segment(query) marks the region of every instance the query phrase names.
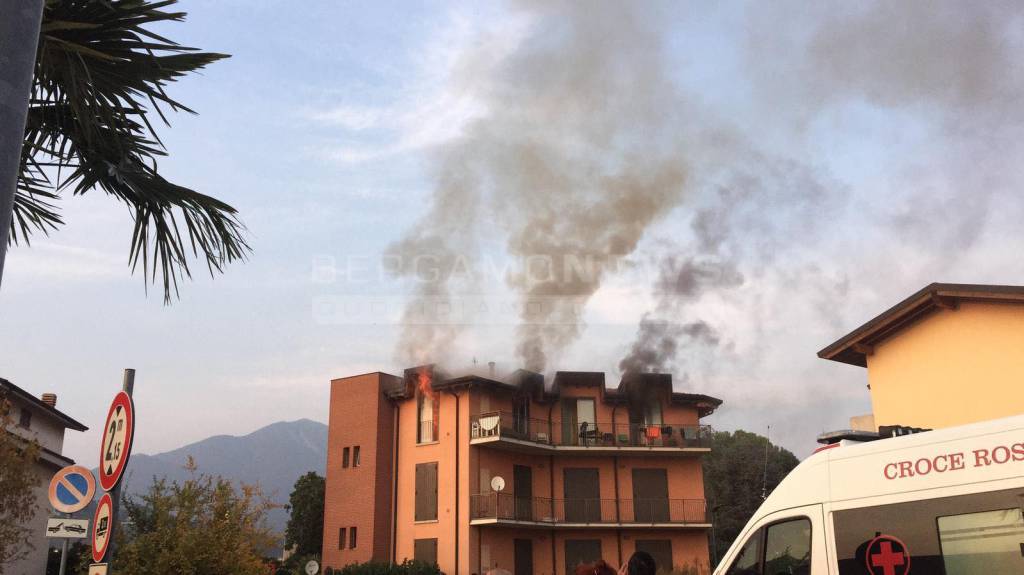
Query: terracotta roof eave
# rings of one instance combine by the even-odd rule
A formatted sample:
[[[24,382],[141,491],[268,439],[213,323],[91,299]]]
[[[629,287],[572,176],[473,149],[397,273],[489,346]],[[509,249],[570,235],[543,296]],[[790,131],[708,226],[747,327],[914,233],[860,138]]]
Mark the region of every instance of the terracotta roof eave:
[[[39,398],[26,391],[8,380],[0,377],[0,389],[6,389],[12,392],[23,400],[33,405],[45,413],[57,419],[63,423],[66,428],[76,431],[87,431],[88,427],[59,410],[45,403]]]
[[[962,301],[1013,302],[1024,303],[1024,286],[964,284],[932,283],[911,295],[818,352],[818,357],[861,367],[867,367],[867,357],[871,347],[939,308],[950,306],[955,307]]]

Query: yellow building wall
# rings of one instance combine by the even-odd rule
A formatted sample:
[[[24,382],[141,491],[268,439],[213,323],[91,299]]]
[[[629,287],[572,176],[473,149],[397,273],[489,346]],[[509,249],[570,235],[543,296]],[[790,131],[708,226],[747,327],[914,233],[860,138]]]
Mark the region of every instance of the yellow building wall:
[[[866,360],[875,424],[941,428],[1024,413],[1024,305],[963,302],[958,310],[940,309],[879,344]]]

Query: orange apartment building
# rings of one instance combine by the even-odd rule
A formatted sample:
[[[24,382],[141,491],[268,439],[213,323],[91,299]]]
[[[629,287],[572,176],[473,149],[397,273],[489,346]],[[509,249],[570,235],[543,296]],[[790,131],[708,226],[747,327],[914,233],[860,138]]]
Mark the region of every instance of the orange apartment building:
[[[406,370],[402,377],[377,372],[333,380],[331,391],[322,565],[335,568],[356,562],[419,559],[436,562],[447,575],[481,574],[492,568],[504,568],[517,575],[564,575],[579,563],[601,558],[617,566],[638,548],[652,553],[661,568],[698,566],[707,571],[709,518],[704,499],[701,455],[708,452],[700,419],[718,408],[722,401],[705,395],[673,392],[671,374],[644,374],[609,389],[601,372],[557,372],[549,389],[542,375],[520,370],[506,381],[473,375],[450,378],[428,366]]]

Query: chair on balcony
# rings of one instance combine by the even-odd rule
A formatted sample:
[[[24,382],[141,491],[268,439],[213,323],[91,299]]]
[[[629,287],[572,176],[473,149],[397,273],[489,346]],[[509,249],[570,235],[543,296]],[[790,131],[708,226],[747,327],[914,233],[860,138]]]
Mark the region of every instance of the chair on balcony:
[[[539,443],[543,443],[545,444],[549,443],[548,433],[544,432],[537,432],[535,435],[535,441]]]
[[[585,446],[593,445],[599,437],[599,433],[596,426],[591,430],[589,421],[580,423],[579,442],[580,445]]]

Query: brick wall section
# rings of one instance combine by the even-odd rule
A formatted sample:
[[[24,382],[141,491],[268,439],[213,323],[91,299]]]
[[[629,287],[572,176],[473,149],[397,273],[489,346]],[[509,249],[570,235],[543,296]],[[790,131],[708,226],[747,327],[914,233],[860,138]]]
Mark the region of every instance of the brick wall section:
[[[393,406],[383,395],[383,390],[394,384],[396,377],[381,373],[371,373],[362,375],[332,380],[329,421],[324,526],[323,565],[337,568],[355,562],[390,559],[394,421]],[[358,535],[355,549],[349,548],[348,541],[352,527],[357,527]],[[352,466],[352,449],[360,446],[360,466]],[[346,528],[345,550],[339,548],[339,528]],[[343,450],[349,447],[349,467],[342,466]]]

